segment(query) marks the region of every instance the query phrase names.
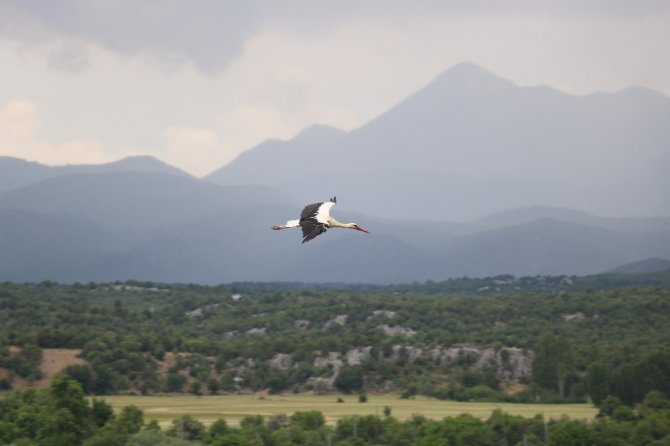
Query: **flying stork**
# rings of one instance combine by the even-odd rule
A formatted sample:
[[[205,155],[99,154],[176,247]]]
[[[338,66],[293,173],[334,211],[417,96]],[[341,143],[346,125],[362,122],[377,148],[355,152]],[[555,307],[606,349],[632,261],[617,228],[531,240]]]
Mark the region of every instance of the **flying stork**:
[[[310,204],[303,209],[299,220],[290,220],[284,225],[276,225],[271,228],[275,230],[280,230],[292,228],[300,226],[302,228],[303,240],[303,244],[313,239],[319,235],[327,231],[328,228],[348,228],[353,229],[367,233],[370,233],[355,223],[342,223],[330,216],[330,210],[336,203],[336,197],[332,197],[329,201]]]

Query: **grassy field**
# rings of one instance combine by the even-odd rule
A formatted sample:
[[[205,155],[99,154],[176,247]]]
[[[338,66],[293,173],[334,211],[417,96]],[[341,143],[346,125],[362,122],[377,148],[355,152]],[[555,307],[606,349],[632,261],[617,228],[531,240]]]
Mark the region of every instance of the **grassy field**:
[[[488,418],[493,410],[499,408],[508,413],[528,417],[532,417],[539,413],[549,418],[559,418],[564,415],[574,419],[592,419],[598,411],[593,406],[585,404],[564,404],[560,405],[542,404],[472,403],[447,401],[418,397],[414,399],[401,399],[396,395],[369,395],[367,403],[359,403],[357,396],[337,395],[318,396],[306,395],[281,395],[261,396],[257,395],[195,396],[109,396],[103,398],[117,410],[127,405],[136,405],[144,411],[145,421],[156,420],[163,426],[169,425],[172,420],[187,414],[208,425],[218,418],[224,418],[229,424],[237,425],[242,417],[249,415],[258,415],[269,416],[283,414],[289,415],[297,411],[318,410],[322,412],[329,423],[334,423],[339,419],[347,416],[372,414],[382,416],[385,405],[389,406],[395,419],[405,420],[415,414],[420,414],[428,418],[437,419],[467,413],[483,419]],[[344,399],[343,403],[336,402],[338,397]]]

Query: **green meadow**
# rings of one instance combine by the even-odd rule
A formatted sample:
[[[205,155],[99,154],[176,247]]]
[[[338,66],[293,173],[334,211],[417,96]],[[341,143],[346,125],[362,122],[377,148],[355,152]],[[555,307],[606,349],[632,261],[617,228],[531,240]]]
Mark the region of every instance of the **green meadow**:
[[[410,399],[402,399],[395,395],[370,395],[367,403],[359,403],[357,395],[264,395],[186,396],[107,396],[103,398],[117,410],[128,405],[135,405],[144,411],[145,421],[157,420],[162,426],[168,426],[171,421],[184,415],[189,415],[208,425],[220,417],[232,425],[237,425],[242,418],[249,415],[261,415],[267,417],[284,414],[289,415],[298,411],[318,410],[322,412],[329,424],[333,424],[343,417],[358,415],[374,415],[383,416],[385,407],[390,407],[392,416],[400,420],[405,420],[415,415],[421,415],[427,418],[436,419],[467,413],[483,419],[488,418],[493,410],[500,409],[510,414],[530,417],[541,414],[548,418],[556,419],[565,415],[573,419],[593,419],[598,410],[589,404],[527,404],[464,402],[446,401],[422,397]],[[336,402],[339,397],[345,402]]]

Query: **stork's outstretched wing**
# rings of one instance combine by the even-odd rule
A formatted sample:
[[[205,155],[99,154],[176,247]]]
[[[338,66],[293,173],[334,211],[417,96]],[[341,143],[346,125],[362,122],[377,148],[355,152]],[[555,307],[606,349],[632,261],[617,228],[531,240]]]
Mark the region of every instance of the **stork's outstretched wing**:
[[[303,209],[299,223],[302,228],[303,238],[303,243],[311,240],[323,233],[326,232],[329,226],[329,216],[330,210],[336,202],[336,197],[332,197],[330,201],[326,202],[316,203],[308,205]]]
[[[319,235],[327,231],[327,225],[320,224],[316,224],[309,222],[305,223],[307,224],[302,225],[303,239],[303,244],[313,239]]]

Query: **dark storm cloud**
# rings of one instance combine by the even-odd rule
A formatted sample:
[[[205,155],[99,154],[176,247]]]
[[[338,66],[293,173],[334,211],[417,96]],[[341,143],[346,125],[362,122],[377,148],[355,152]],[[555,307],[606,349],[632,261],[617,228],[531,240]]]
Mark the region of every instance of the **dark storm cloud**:
[[[489,15],[512,13],[530,13],[583,15],[634,19],[666,10],[670,7],[670,2],[663,0],[518,0],[502,1],[480,0],[459,1],[453,0],[420,0],[411,2],[398,0],[350,0],[328,1],[298,0],[277,1],[267,0],[145,0],[141,1],[129,0],[5,0],[0,3],[0,38],[19,40],[23,43],[38,43],[59,38],[77,39],[98,44],[112,51],[127,54],[146,54],[173,63],[191,62],[204,72],[213,73],[225,68],[242,51],[245,40],[266,25],[285,26],[312,31],[321,27],[335,25],[346,21],[416,14],[466,14]],[[77,54],[69,48],[58,53],[68,66],[85,67],[85,55]]]
[[[131,0],[107,1],[84,1],[66,0],[58,1],[7,1],[0,6],[0,35],[29,42],[65,37],[91,41],[112,51],[128,54],[148,54],[173,62],[191,61],[204,72],[214,72],[223,68],[240,53],[245,38],[257,29],[260,23],[256,3],[231,0],[194,1],[156,0],[138,2]]]

